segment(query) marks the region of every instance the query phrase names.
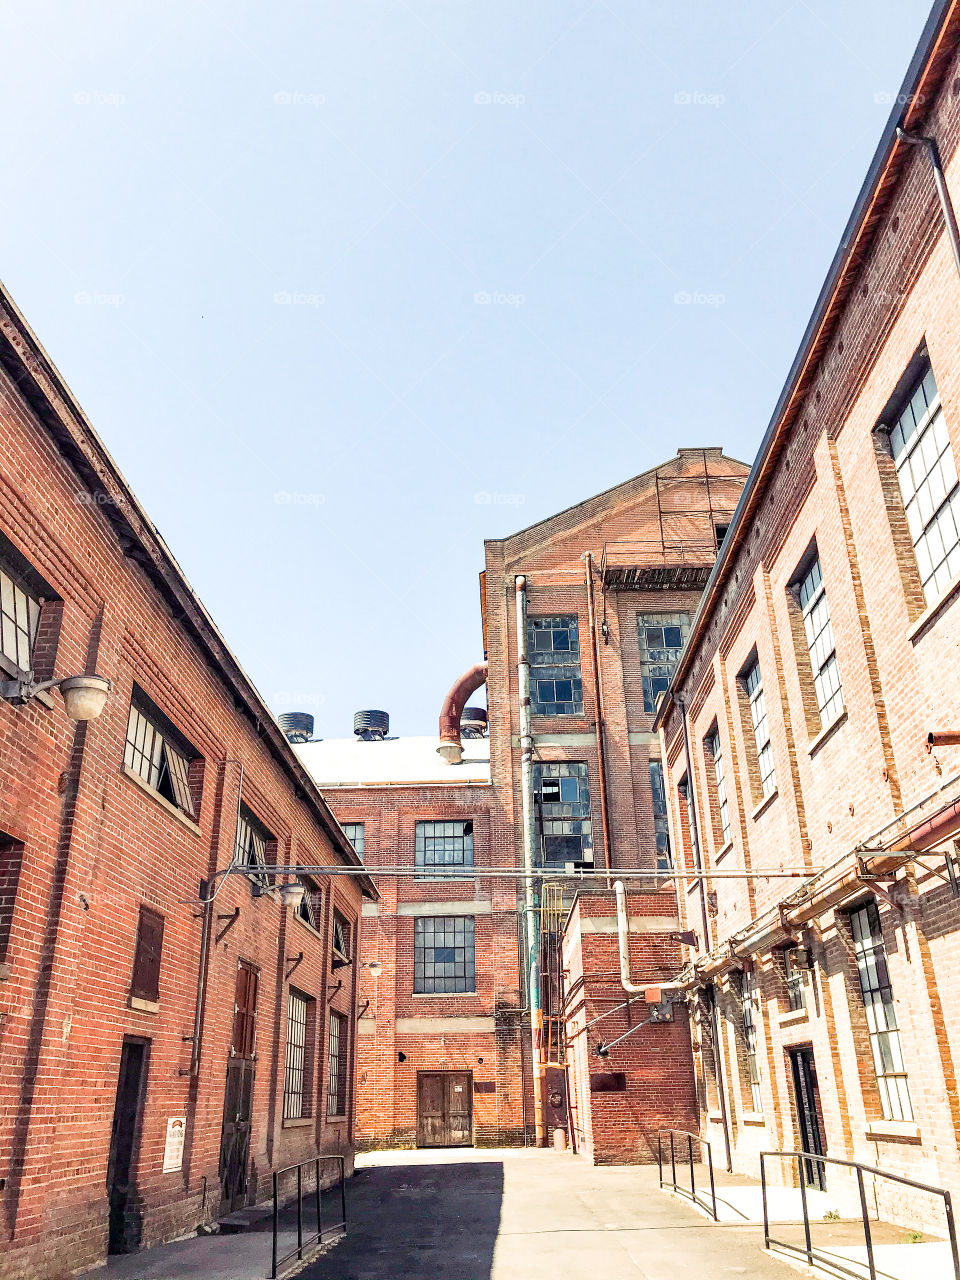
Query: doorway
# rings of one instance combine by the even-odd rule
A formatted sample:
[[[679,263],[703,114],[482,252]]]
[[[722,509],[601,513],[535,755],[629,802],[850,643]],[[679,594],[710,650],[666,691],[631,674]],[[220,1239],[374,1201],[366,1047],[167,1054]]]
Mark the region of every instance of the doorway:
[[[824,1155],[825,1151],[820,1119],[818,1089],[815,1061],[812,1048],[805,1046],[789,1050],[796,1108],[799,1126],[801,1150],[816,1155]],[[801,1161],[804,1180],[807,1185],[823,1191],[826,1185],[825,1166],[821,1161]]]
[[[225,1214],[245,1206],[248,1199],[248,1172],[251,1132],[252,1103],[256,1060],[256,1006],[258,986],[258,970],[248,962],[239,961],[236,979],[233,1034],[227,1066],[219,1168],[221,1187],[220,1213]]]
[[[417,1116],[417,1143],[419,1147],[461,1147],[473,1145],[472,1124],[472,1101],[473,1087],[472,1072],[419,1072],[417,1082],[418,1111]]]
[[[109,1211],[109,1232],[108,1251],[112,1254],[134,1252],[139,1248],[142,1234],[142,1216],[139,1197],[131,1176],[140,1136],[146,1081],[149,1040],[125,1036],[122,1046],[107,1175]]]

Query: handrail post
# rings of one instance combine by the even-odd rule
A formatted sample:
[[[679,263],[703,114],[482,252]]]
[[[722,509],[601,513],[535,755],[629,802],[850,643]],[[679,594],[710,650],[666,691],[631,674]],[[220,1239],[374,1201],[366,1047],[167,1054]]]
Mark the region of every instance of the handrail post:
[[[873,1251],[872,1235],[869,1222],[865,1192],[862,1166],[858,1164],[856,1168],[864,1231],[864,1235],[870,1276],[870,1280],[876,1280],[876,1270]]]
[[[675,1147],[674,1130],[670,1129],[671,1166],[672,1187],[675,1192],[677,1188],[675,1161]]]
[[[298,1246],[297,1253],[298,1259],[302,1259],[303,1251],[302,1208],[303,1204],[302,1193],[302,1164],[297,1166],[297,1234]]]
[[[347,1230],[347,1214],[346,1203],[345,1180],[345,1157],[339,1157],[340,1184],[341,1200],[341,1210],[343,1230],[345,1235]]]
[[[952,1197],[949,1190],[944,1190],[944,1205],[946,1213],[949,1239],[953,1263],[955,1280],[960,1280],[960,1255],[958,1251],[957,1235],[952,1205]]]
[[[803,1166],[803,1156],[798,1156],[798,1169],[800,1185],[804,1225],[805,1243],[808,1265],[813,1266],[813,1256],[811,1234],[806,1189],[806,1184]],[[875,1276],[871,1276],[871,1280],[875,1280]]]
[[[659,1185],[662,1190],[663,1184],[662,1149],[662,1131],[658,1130],[657,1135],[657,1155],[658,1169]]]
[[[315,1191],[317,1222],[317,1233],[318,1243],[322,1243],[322,1221],[321,1198],[321,1181],[320,1158],[317,1157],[315,1163]]]
[[[768,1250],[770,1245],[767,1193],[765,1163],[765,1153],[760,1152],[760,1172],[762,1199],[763,1213],[764,1248]]]
[[[696,1197],[695,1176],[692,1149],[692,1136],[689,1132],[687,1135],[688,1141],[688,1157],[690,1169],[691,1193],[692,1199],[696,1204]]]
[[[715,1189],[714,1172],[712,1156],[712,1144],[707,1140],[708,1163],[713,1217],[715,1222],[718,1221],[717,1205]]]
[[[272,1178],[273,1198],[272,1227],[272,1261],[271,1274],[272,1280],[276,1280],[278,1267],[278,1231],[279,1227],[278,1216],[278,1175],[275,1171]]]

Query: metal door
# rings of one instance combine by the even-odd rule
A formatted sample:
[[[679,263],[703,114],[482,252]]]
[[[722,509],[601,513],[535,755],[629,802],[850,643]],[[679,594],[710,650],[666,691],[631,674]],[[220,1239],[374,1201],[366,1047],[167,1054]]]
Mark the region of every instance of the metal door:
[[[789,1050],[800,1135],[800,1150],[817,1155],[825,1154],[819,1114],[817,1077],[813,1052],[810,1046]],[[825,1166],[821,1161],[803,1161],[802,1165],[804,1179],[807,1185],[825,1191]]]
[[[256,1059],[255,1025],[258,972],[253,966],[241,960],[237,972],[232,1043],[227,1063],[220,1159],[221,1214],[246,1205],[248,1197],[248,1171],[251,1131],[252,1102]]]
[[[131,1177],[135,1154],[139,1138],[144,1099],[149,1041],[135,1038],[125,1038],[122,1047],[111,1139],[107,1176],[109,1211],[109,1250],[111,1254],[137,1251],[140,1245],[142,1221],[139,1197]]]
[[[472,1145],[472,1072],[419,1072],[418,1077],[418,1147],[456,1147]]]

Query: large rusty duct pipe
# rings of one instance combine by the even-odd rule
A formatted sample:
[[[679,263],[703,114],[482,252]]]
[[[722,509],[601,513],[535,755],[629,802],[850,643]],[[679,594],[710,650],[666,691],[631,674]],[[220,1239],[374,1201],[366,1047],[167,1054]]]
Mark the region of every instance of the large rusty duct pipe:
[[[611,853],[608,812],[604,706],[599,649],[597,638],[594,581],[594,562],[592,553],[588,551],[584,555],[589,628],[596,689],[596,719],[597,753],[600,793],[602,847],[608,887],[610,883]]]
[[[439,716],[439,732],[440,742],[437,751],[447,763],[453,765],[461,763],[463,754],[460,724],[462,714],[468,698],[487,681],[488,671],[488,664],[483,662],[476,665],[459,677],[446,696]]]

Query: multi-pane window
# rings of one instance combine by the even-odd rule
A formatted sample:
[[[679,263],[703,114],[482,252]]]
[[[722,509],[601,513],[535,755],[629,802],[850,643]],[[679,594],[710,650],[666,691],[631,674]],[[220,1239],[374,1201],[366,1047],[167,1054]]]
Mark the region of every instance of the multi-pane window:
[[[757,1002],[758,998],[755,981],[751,974],[742,973],[740,977],[740,992],[742,1000],[742,1024],[744,1040],[746,1072],[750,1090],[752,1110],[759,1113],[762,1109],[762,1102],[757,1034]]]
[[[433,874],[436,870],[451,866],[472,867],[474,863],[473,821],[426,821],[415,823],[415,862],[417,869]]]
[[[578,620],[575,615],[528,619],[528,646],[531,671],[531,701],[533,714],[549,716],[568,715],[580,716],[584,713],[580,658]]]
[[[820,563],[817,557],[799,585],[799,597],[821,723],[825,727],[832,723],[843,710],[843,697],[832,629]]]
[[[364,822],[355,822],[353,823],[341,823],[343,830],[358,856],[362,861],[364,854]]]
[[[688,613],[637,614],[638,637],[642,670],[642,686],[644,709],[649,714],[655,713],[658,698],[669,686],[689,632],[690,621]]]
[[[707,739],[707,749],[712,759],[714,775],[717,809],[717,816],[720,828],[723,848],[732,840],[728,799],[726,789],[725,770],[719,731],[715,728]]]
[[[0,653],[9,663],[22,672],[29,672],[32,668],[33,651],[39,623],[42,599],[28,588],[19,577],[13,575],[4,565],[0,564]]]
[[[586,763],[580,762],[534,763],[533,774],[534,795],[544,863],[593,862],[589,785]]]
[[[307,1048],[309,999],[291,988],[288,993],[288,1004],[283,1113],[284,1119],[297,1119],[309,1114],[309,1091],[307,1075]]]
[[[928,369],[912,390],[908,401],[890,432],[890,444],[926,601],[931,604],[960,571],[960,486],[955,462],[932,369]]]
[[[159,718],[134,701],[130,707],[124,757],[125,766],[138,775],[147,785],[189,816],[195,817],[195,807],[188,780],[189,760],[185,752],[172,743],[169,732],[162,727]]]
[[[346,1015],[331,1011],[329,1023],[328,1050],[327,1116],[341,1116],[346,1114],[347,1086],[347,1050],[348,1032]]]
[[[776,775],[762,680],[759,663],[755,661],[744,674],[743,681],[749,704],[755,744],[757,764],[763,799],[772,794],[776,789]]]
[[[322,896],[321,891],[317,889],[309,882],[305,880],[303,882],[304,894],[296,910],[296,915],[305,923],[317,930],[321,928],[322,912]]]
[[[351,962],[351,953],[350,949],[351,937],[350,924],[339,911],[334,910],[332,932],[332,956],[331,967],[335,969],[347,965]]]
[[[656,862],[658,870],[664,871],[672,869],[672,858],[670,844],[666,796],[662,763],[659,759],[650,759],[649,768],[656,846]]]
[[[804,980],[804,970],[797,962],[798,948],[792,947],[785,950],[784,956],[785,979],[789,1011],[803,1011],[806,1007],[806,1000]]]
[[[475,966],[475,922],[473,916],[416,917],[414,941],[414,993],[427,993],[476,992]]]
[[[239,866],[245,868],[251,882],[264,886],[270,885],[270,875],[266,872],[267,858],[266,851],[270,835],[246,806],[241,803],[236,836],[236,861]]]
[[[901,1042],[878,910],[873,901],[851,913],[850,918],[862,997],[864,1002],[883,1114],[886,1120],[913,1120],[913,1113]]]

